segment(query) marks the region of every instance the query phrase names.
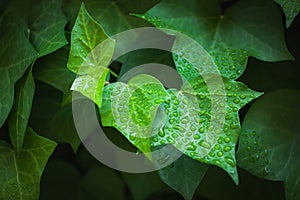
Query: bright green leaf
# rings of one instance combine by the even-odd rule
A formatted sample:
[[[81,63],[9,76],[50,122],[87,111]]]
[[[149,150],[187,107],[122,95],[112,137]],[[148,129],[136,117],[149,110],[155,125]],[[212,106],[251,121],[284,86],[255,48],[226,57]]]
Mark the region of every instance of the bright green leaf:
[[[25,138],[23,148],[18,155],[6,142],[0,140],[0,189],[1,187],[0,197],[1,199],[10,200],[35,200],[39,199],[40,181],[41,176],[47,161],[49,157],[52,153],[56,145],[54,142],[39,136],[31,129],[28,129]]]
[[[158,129],[153,127],[153,125],[159,105],[167,99],[167,94],[162,84],[158,80],[151,76],[143,74],[133,77],[127,84],[120,82],[113,83],[105,87],[103,94],[103,106],[100,108],[101,118],[103,126],[111,126],[116,128],[133,144],[143,152],[149,152],[150,148],[150,142],[149,137],[158,132]]]
[[[276,3],[280,4],[285,14],[286,20],[286,27],[290,27],[290,26],[297,15],[299,13],[300,9],[300,1],[298,0],[274,0]]]
[[[82,5],[76,21],[71,34],[71,45],[69,58],[67,66],[70,70],[79,75],[75,80],[71,88],[73,90],[80,92],[95,102],[99,107],[101,106],[102,92],[104,85],[106,76],[109,70],[108,68],[107,68],[111,60],[114,50],[115,45],[115,41],[109,38],[106,34],[103,29],[89,14],[86,10],[83,3]]]
[[[16,96],[11,113],[10,117],[9,118],[9,132],[11,143],[18,154],[21,150],[26,130],[31,111],[34,92],[35,92],[35,83],[32,74],[32,68],[31,68],[27,70],[27,71],[20,81],[16,84]]]
[[[300,198],[299,168],[300,168],[299,154],[300,150],[299,141],[300,143],[299,126],[300,111],[299,108],[300,92],[297,90],[279,90],[266,95],[252,105],[245,118],[243,123],[238,152],[237,156],[239,166],[245,169],[255,175],[270,180],[276,181],[280,180],[284,182],[286,194],[286,198],[289,200]]]
[[[188,200],[192,199],[193,196],[199,184],[202,180],[209,166],[199,162],[198,162],[184,155],[182,157],[177,160],[169,166],[160,170],[159,169],[159,174],[163,182],[164,182],[168,185],[173,188],[181,194],[184,198]]]
[[[187,4],[185,0],[180,0],[175,3],[171,0],[164,0],[142,15],[136,15],[145,19],[159,28],[168,28],[179,32],[191,37],[201,44],[213,57],[222,75],[231,79],[236,79],[245,71],[248,56],[252,56],[267,61],[275,61],[289,59],[293,58],[288,51],[286,47],[283,35],[283,28],[280,23],[281,15],[274,3],[266,0],[259,0],[251,1],[245,0],[239,1],[231,7],[222,15],[221,10],[219,5],[219,1],[204,1],[192,0]]]

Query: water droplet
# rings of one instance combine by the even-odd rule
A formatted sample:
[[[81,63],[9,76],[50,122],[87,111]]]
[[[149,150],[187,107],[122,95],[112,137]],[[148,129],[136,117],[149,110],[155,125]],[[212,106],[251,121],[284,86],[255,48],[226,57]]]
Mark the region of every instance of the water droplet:
[[[232,149],[231,148],[230,146],[226,146],[222,149],[226,152],[228,152]]]
[[[238,127],[238,123],[236,122],[232,122],[230,126],[233,130],[234,129]]]
[[[191,124],[190,129],[191,131],[195,131],[196,129],[196,127],[192,125]]]
[[[220,151],[216,154],[220,157],[222,157],[223,156],[223,152]]]
[[[193,144],[192,144],[188,146],[187,149],[187,150],[191,151],[195,151],[197,147]]]
[[[245,99],[247,97],[245,95],[241,95],[239,96],[241,99]]]
[[[199,142],[199,145],[205,148],[210,149],[211,147],[210,143],[207,142],[203,140]]]
[[[199,133],[204,133],[205,129],[202,127],[199,128]]]
[[[209,154],[212,158],[213,157],[215,156],[215,153],[211,151]]]
[[[165,135],[165,133],[161,131],[159,133],[158,131],[158,135],[161,137],[164,137]]]
[[[194,137],[194,139],[200,139],[200,135],[196,134],[192,137]]]
[[[168,137],[167,140],[169,143],[174,144],[175,142],[172,138]]]
[[[230,70],[235,70],[236,68],[234,65],[232,66],[230,66]]]
[[[225,162],[229,164],[230,166],[235,167],[235,161],[232,159],[228,157],[225,157]]]
[[[238,99],[234,99],[234,103],[238,104],[240,101],[240,99],[236,98]]]
[[[189,121],[188,117],[184,117],[181,121],[182,124],[187,124]]]
[[[120,122],[124,123],[128,121],[128,118],[126,117],[122,117],[120,120]]]
[[[228,143],[232,140],[228,137],[227,137],[223,140],[227,143]]]

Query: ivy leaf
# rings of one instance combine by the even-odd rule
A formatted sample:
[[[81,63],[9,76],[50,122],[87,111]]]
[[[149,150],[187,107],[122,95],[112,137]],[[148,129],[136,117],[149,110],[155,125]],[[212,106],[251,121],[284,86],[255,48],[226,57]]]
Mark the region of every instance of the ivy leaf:
[[[273,0],[281,6],[285,14],[286,18],[286,26],[287,28],[290,27],[293,21],[299,12],[300,10],[300,1],[298,0]]]
[[[293,58],[288,51],[286,47],[283,35],[283,28],[280,23],[281,16],[275,4],[266,0],[263,1],[259,0],[249,1],[245,0],[239,1],[231,7],[222,15],[219,1],[212,1],[208,2],[203,0],[199,1],[193,0],[187,5],[185,0],[180,0],[175,3],[171,0],[163,0],[155,6],[142,15],[136,15],[148,21],[157,27],[162,28],[166,28],[174,30],[189,36],[201,44],[212,56],[219,69],[222,76],[232,79],[238,78],[245,70],[248,56],[252,56],[267,61],[277,61]]]
[[[64,106],[61,106],[62,97],[62,93],[58,91],[52,87],[46,84],[38,83],[36,86],[36,90],[29,125],[40,134],[57,142],[65,143],[69,143],[74,151],[75,153],[82,142],[79,138],[74,124],[72,110],[72,104],[68,104]],[[80,99],[72,103],[82,103]],[[82,113],[83,118],[87,116],[86,113]],[[82,104],[83,107],[86,104]]]
[[[106,86],[103,92],[103,104],[100,109],[101,119],[103,126],[111,126],[116,128],[133,144],[143,152],[150,152],[150,136],[158,132],[158,128],[153,127],[154,122],[159,105],[167,99],[167,93],[161,83],[155,78],[151,76],[143,74],[140,74],[129,80],[128,84],[117,82]]]
[[[57,1],[57,0],[44,0],[39,2],[33,9],[30,14],[29,23],[29,27],[27,31],[29,39],[33,45],[36,50],[39,54],[40,57],[48,54],[60,48],[67,44],[67,41],[64,34],[64,27],[66,24],[66,20],[61,10],[62,2],[61,0]]]
[[[86,10],[84,4],[82,4],[76,21],[71,34],[71,45],[69,58],[67,66],[70,70],[79,75],[75,80],[71,88],[73,90],[80,92],[95,102],[99,107],[101,106],[102,92],[104,86],[105,80],[109,70],[108,67],[114,51],[115,41],[109,38],[106,34],[103,29],[89,14]]]
[[[39,80],[52,86],[65,94],[69,92],[72,84],[75,78],[75,74],[68,70],[67,65],[67,59],[69,50],[67,46],[64,47],[40,59],[35,63],[34,74],[35,78]]]
[[[13,104],[14,94],[14,85],[17,80],[22,77],[27,68],[38,56],[38,54],[32,46],[24,34],[22,30],[26,30],[26,23],[17,16],[12,14],[5,17],[2,23],[0,38],[0,77],[0,126],[2,126],[8,115],[11,109]]]
[[[56,145],[54,142],[39,136],[30,128],[27,131],[24,142],[23,148],[18,155],[6,142],[0,140],[0,174],[1,172],[0,181],[0,189],[1,187],[0,197],[1,199],[16,200],[30,200],[39,198],[40,178],[49,157],[52,153]]]
[[[16,85],[16,92],[17,96],[16,96],[9,120],[9,134],[11,142],[16,152],[18,153],[21,151],[25,134],[27,127],[28,122],[31,111],[32,104],[34,92],[35,92],[35,84],[34,79],[32,75],[32,68],[29,68],[26,73],[22,78]]]
[[[75,79],[76,75],[67,68],[67,63],[69,48],[66,46],[50,54],[39,59],[38,60],[35,64],[34,71],[34,77],[39,80],[52,86],[63,93],[63,95],[62,106],[66,105],[72,101],[72,93],[70,89],[72,84]]]
[[[1,50],[0,55],[1,64],[0,71],[0,90],[2,95],[0,97],[1,101],[0,106],[0,126],[2,126],[8,115],[13,103],[14,90],[14,85],[18,79],[20,79],[28,67],[33,62],[39,57],[52,52],[66,44],[67,42],[64,35],[64,26],[66,22],[61,10],[61,1],[51,0],[53,1],[48,1],[44,0],[39,2],[35,7],[31,1],[27,3],[33,7],[27,5],[23,7],[11,7],[6,14],[2,22],[1,30],[0,45]],[[50,13],[48,9],[52,9]],[[14,5],[15,2],[11,3]]]
[[[265,96],[253,104],[244,119],[237,157],[239,166],[245,169],[255,175],[270,180],[276,181],[280,180],[284,182],[287,199],[299,199],[300,195],[299,173],[300,163],[298,157],[300,151],[299,144],[300,140],[299,131],[299,124],[298,120],[300,116],[299,104],[300,94],[299,90],[278,90],[265,95]]]
[[[131,2],[125,3],[121,0],[114,1],[110,0],[106,1],[87,0],[85,2],[87,9],[95,19],[95,20],[101,24],[106,32],[111,36],[127,30],[129,30],[140,27],[146,27],[150,24],[142,20],[129,15],[128,5],[135,6],[133,5],[137,5]],[[146,7],[146,9],[152,6],[154,4],[150,1],[144,1],[142,6],[139,7],[139,9]]]
[[[188,200],[192,198],[195,192],[195,191],[206,173],[208,167],[209,166],[194,160],[184,155],[181,157],[169,166],[160,170],[159,169],[159,174],[163,182],[164,182],[172,188],[173,188],[181,194],[184,198]]]

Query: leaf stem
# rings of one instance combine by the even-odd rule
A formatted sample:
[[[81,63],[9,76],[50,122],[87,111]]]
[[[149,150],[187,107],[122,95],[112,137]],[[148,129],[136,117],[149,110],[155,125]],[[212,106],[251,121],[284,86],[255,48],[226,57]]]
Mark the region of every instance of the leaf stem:
[[[118,78],[119,76],[119,75],[110,69],[109,69],[111,74],[115,77]]]

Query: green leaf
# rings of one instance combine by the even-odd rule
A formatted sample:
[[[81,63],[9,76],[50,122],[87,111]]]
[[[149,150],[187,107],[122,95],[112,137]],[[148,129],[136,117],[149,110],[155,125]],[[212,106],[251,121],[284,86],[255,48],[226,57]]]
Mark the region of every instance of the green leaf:
[[[22,77],[28,66],[38,57],[38,53],[34,49],[28,40],[22,30],[26,30],[26,22],[22,20],[17,16],[10,14],[5,17],[2,23],[0,38],[0,98],[0,127],[2,126],[8,115],[11,109],[13,104],[14,94],[14,85],[17,80]]]
[[[192,0],[187,4],[185,0],[180,0],[175,3],[171,0],[164,0],[142,15],[137,15],[160,28],[166,28],[174,30],[189,36],[201,44],[212,56],[220,71],[223,76],[232,79],[237,79],[245,70],[248,56],[252,56],[267,61],[275,61],[289,59],[293,58],[288,51],[286,47],[283,35],[283,28],[280,22],[281,16],[275,4],[266,0],[256,0],[252,1],[242,0],[237,2],[222,15],[219,1],[202,1]],[[191,51],[194,49],[188,49]]]
[[[142,49],[142,50],[130,52],[128,55],[124,55],[126,56],[124,63],[122,65],[119,75],[119,77],[121,77],[127,72],[135,67],[141,66],[141,65],[149,63],[158,63],[166,65],[175,68],[171,53],[169,52],[164,51],[155,49]],[[168,74],[165,75],[168,76]]]
[[[72,100],[72,93],[70,89],[72,84],[75,79],[76,75],[67,68],[67,62],[69,50],[70,49],[66,46],[48,55],[41,58],[35,63],[34,70],[34,77],[39,80],[52,86],[63,93],[62,107],[64,105],[65,105],[69,104]]]
[[[67,44],[67,41],[65,37],[64,28],[66,24],[66,20],[62,12],[61,8],[62,4],[62,0],[42,0],[33,8],[30,14],[29,21],[29,26],[27,32],[29,39],[33,45],[36,50],[39,54],[40,57],[48,54],[60,48]]]
[[[52,86],[58,90],[64,93],[64,94],[69,92],[72,84],[75,78],[75,74],[68,70],[67,65],[68,54],[69,50],[67,46],[66,46],[40,59],[35,63],[34,73],[34,77],[39,80]]]
[[[146,27],[150,24],[144,21],[145,20],[138,19],[134,17],[129,15],[129,10],[137,11],[136,9],[128,8],[128,6],[131,7],[135,6],[137,4],[133,4],[132,1],[128,2],[125,2],[122,0],[113,1],[111,0],[106,1],[90,0],[85,1],[87,9],[95,19],[95,20],[101,24],[106,32],[111,36],[127,30],[129,30],[140,27]],[[143,5],[139,7],[139,10],[146,7],[146,9],[152,6],[156,2],[147,1],[143,1]],[[141,10],[144,11],[144,9]]]
[[[2,22],[1,30],[0,45],[1,50],[0,55],[0,91],[2,95],[0,97],[1,102],[0,105],[0,126],[2,126],[9,113],[13,103],[13,98],[14,94],[13,90],[15,82],[20,78],[32,62],[41,56],[48,54],[65,45],[67,42],[64,35],[64,26],[66,22],[61,10],[61,1],[54,0],[50,1],[44,0],[35,5],[34,2],[26,1],[26,3],[21,3],[18,1],[18,7],[11,6],[7,8],[7,12]],[[12,5],[16,5],[16,1],[13,1]]]
[[[23,148],[18,155],[6,142],[0,140],[0,174],[1,172],[0,181],[0,189],[1,187],[0,197],[1,199],[10,200],[34,200],[39,198],[40,178],[49,157],[52,153],[56,145],[54,142],[39,136],[31,129],[28,129],[25,138]]]
[[[31,117],[29,122],[30,126],[34,128],[39,134],[58,142],[64,142],[69,143],[72,147],[72,149],[76,152],[82,141],[79,138],[74,124],[72,110],[72,104],[68,104],[62,107],[61,104],[62,97],[62,93],[58,91],[46,84],[38,83],[36,86],[36,91],[33,104]],[[82,113],[83,118],[87,116],[86,113]],[[84,106],[84,104],[81,105]]]
[[[300,167],[299,155],[300,149],[298,145],[300,141],[299,128],[299,120],[300,115],[299,104],[300,94],[299,90],[279,90],[268,94],[253,104],[244,119],[237,157],[239,166],[245,169],[256,176],[271,180],[277,181],[280,180],[284,182],[286,194],[286,199],[300,199],[299,169]]]
[[[172,188],[179,192],[184,198],[188,200],[192,198],[200,182],[201,182],[205,175],[208,168],[208,165],[198,162],[184,155],[181,157],[169,166],[160,170],[159,169],[159,174],[163,182],[164,182]]]
[[[15,99],[9,120],[9,132],[10,138],[12,145],[18,154],[21,151],[26,130],[31,111],[32,104],[34,92],[35,92],[35,83],[32,74],[32,68],[29,68],[26,73],[22,78],[16,85],[16,95],[17,95]]]
[[[151,76],[143,74],[140,74],[129,80],[128,84],[117,82],[109,85],[104,88],[103,95],[103,104],[100,109],[101,119],[103,126],[111,126],[116,128],[133,144],[143,152],[150,152],[150,136],[158,132],[158,128],[154,128],[153,125],[159,105],[166,100],[167,94],[162,84],[155,78]]]
[[[298,0],[273,0],[281,6],[285,14],[286,20],[286,26],[287,28],[290,27],[293,21],[298,14],[300,10],[300,1]]]
[[[79,75],[75,80],[71,88],[73,90],[80,92],[95,102],[99,107],[101,106],[102,92],[104,85],[106,76],[109,70],[108,67],[113,54],[115,45],[115,41],[109,38],[106,34],[103,29],[89,14],[86,10],[83,3],[82,4],[76,21],[71,34],[71,45],[69,58],[67,66],[70,70]]]
[[[168,91],[171,100],[164,105],[165,110],[167,114],[167,119],[162,130],[157,135],[152,138],[151,146],[156,146],[170,143],[185,154],[196,160],[221,167],[231,176],[236,183],[238,183],[238,178],[236,169],[235,150],[235,146],[239,136],[240,130],[240,126],[238,110],[250,101],[262,94],[251,90],[241,83],[226,79],[220,80],[214,75],[208,76],[204,79],[198,75],[192,79],[187,75],[195,76],[198,72],[178,66],[178,71],[182,73],[189,72],[186,76],[190,82],[189,87],[183,86],[182,90],[170,89]],[[224,91],[220,91],[222,87]]]

